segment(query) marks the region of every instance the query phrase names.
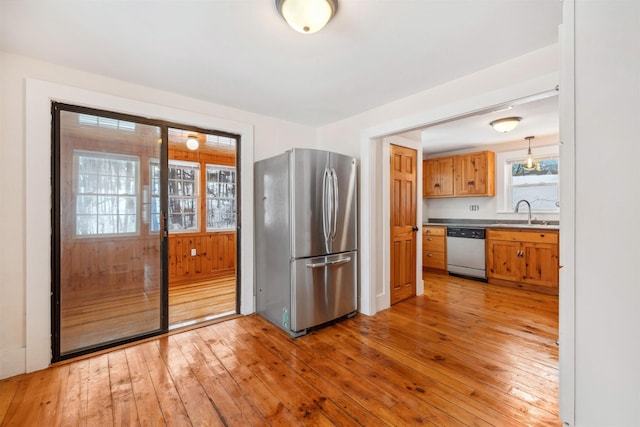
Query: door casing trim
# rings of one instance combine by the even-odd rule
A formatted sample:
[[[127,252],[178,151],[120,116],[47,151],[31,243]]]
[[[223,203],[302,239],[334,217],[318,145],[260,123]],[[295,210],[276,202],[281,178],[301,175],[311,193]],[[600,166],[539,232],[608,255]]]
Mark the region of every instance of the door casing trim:
[[[31,372],[48,367],[51,361],[51,278],[50,269],[41,267],[50,265],[51,255],[51,222],[42,220],[43,209],[51,209],[51,101],[155,118],[176,123],[187,123],[206,129],[214,129],[240,135],[241,147],[241,180],[243,187],[239,200],[243,207],[239,224],[252,224],[254,129],[253,125],[159,104],[122,97],[35,79],[26,79],[25,106],[25,168],[29,172],[25,178],[25,318],[25,349],[24,372]],[[254,312],[253,269],[253,228],[249,226],[242,229],[241,240],[242,252],[240,262],[242,275],[240,310],[241,315]]]

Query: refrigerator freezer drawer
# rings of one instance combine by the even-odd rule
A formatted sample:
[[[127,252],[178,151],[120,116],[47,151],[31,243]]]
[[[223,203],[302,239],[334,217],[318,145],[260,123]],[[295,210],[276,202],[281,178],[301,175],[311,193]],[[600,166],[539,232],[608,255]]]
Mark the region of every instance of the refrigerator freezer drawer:
[[[302,259],[292,261],[292,283],[291,330],[296,332],[328,322],[356,311],[357,307],[357,251],[326,256]]]

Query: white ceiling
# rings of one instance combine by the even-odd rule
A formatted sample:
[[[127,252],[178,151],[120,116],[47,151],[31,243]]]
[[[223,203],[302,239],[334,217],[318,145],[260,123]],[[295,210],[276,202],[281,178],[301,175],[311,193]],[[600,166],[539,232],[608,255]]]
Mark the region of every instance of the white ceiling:
[[[557,42],[557,29],[561,19],[561,2],[557,0],[340,0],[338,13],[325,29],[313,35],[298,34],[277,14],[274,0],[211,0],[207,1],[135,0],[0,0],[0,50],[19,54],[244,110],[316,127],[337,121]]]
[[[546,93],[492,107],[469,116],[400,134],[407,138],[422,142],[423,152],[429,154],[518,141],[523,142],[528,135],[537,138],[555,136],[559,134],[559,116],[557,91]],[[507,133],[496,132],[489,124],[494,120],[507,117],[520,117],[521,120],[516,128]],[[532,145],[537,141],[533,140]]]

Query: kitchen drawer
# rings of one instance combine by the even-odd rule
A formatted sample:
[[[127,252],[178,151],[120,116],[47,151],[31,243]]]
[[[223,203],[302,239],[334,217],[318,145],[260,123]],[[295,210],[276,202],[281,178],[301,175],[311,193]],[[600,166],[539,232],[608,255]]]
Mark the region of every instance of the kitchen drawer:
[[[541,243],[558,244],[558,231],[518,231],[502,229],[487,229],[486,239],[496,240],[513,241],[524,242]]]
[[[437,236],[425,235],[423,238],[423,252],[440,252],[445,253],[445,236]]]
[[[445,236],[446,234],[446,227],[442,226],[423,226],[423,236],[425,235],[438,236]]]
[[[446,270],[447,268],[445,260],[445,254],[442,252],[433,252],[423,251],[423,260],[422,264],[423,268],[429,268],[442,270]]]

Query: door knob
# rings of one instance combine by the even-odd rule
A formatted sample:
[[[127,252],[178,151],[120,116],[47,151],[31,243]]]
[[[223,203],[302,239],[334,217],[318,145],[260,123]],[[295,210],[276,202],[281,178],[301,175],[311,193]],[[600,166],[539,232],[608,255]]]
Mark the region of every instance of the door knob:
[[[412,229],[412,231],[416,232],[417,231],[420,229],[416,226],[413,226]]]

